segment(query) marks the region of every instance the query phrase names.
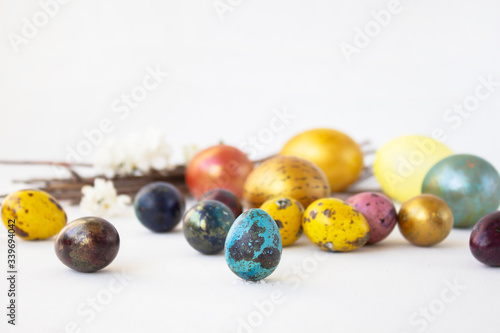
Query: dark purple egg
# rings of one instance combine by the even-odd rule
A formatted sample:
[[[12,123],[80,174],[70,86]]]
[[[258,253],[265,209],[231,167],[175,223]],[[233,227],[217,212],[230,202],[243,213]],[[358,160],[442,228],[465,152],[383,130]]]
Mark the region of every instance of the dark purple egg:
[[[234,193],[230,191],[225,189],[218,188],[209,191],[204,194],[200,199],[200,201],[205,200],[213,200],[218,201],[226,205],[232,212],[235,218],[236,218],[241,214],[243,210],[242,205],[239,199]]]
[[[474,227],[471,234],[470,241],[470,249],[474,257],[479,261],[489,266],[498,267],[500,266],[500,211],[489,214],[480,219]]]
[[[55,242],[55,250],[56,254],[63,264],[71,268],[80,272],[95,272],[109,265],[116,257],[119,249],[120,241],[118,232],[112,224],[102,218],[96,217],[83,217],[73,221],[62,229]]]

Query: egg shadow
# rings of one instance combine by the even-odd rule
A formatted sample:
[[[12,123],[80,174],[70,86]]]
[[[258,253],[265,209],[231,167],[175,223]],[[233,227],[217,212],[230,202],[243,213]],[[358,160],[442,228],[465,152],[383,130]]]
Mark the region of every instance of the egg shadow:
[[[457,240],[443,240],[445,241],[430,247],[433,248],[460,248],[469,247],[469,245],[468,241],[464,242],[461,242]]]
[[[403,240],[388,240],[373,244],[367,244],[357,249],[352,251],[342,252],[333,252],[336,253],[347,253],[351,254],[356,253],[362,254],[389,251],[394,251],[394,249],[400,249],[407,248],[412,245],[410,243]]]
[[[21,238],[16,236],[16,241],[20,240],[20,243],[25,244],[29,244],[44,243],[55,242],[56,239],[58,235],[57,234],[48,238],[42,239],[35,239],[29,240]]]

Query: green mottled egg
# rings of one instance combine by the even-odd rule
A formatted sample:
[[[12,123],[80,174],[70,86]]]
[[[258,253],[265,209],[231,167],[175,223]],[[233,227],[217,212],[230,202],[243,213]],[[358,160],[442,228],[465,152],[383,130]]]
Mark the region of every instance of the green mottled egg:
[[[197,203],[186,212],[183,219],[183,228],[185,237],[187,241],[193,248],[202,253],[207,254],[214,254],[219,252],[223,249],[227,234],[233,223],[235,218],[231,210],[224,204],[218,201],[212,200],[204,200]]]

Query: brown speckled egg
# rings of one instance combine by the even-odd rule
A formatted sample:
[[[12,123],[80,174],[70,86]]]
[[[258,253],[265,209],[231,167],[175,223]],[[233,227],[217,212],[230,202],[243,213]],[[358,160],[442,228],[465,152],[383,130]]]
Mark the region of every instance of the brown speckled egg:
[[[314,201],[318,199],[326,197],[330,195],[330,187],[327,179],[323,172],[315,165],[310,162],[300,158],[288,156],[277,156],[262,163],[252,171],[246,181],[244,189],[244,199],[247,206],[252,207],[258,207],[268,200],[275,197],[290,197],[299,201],[304,208]]]

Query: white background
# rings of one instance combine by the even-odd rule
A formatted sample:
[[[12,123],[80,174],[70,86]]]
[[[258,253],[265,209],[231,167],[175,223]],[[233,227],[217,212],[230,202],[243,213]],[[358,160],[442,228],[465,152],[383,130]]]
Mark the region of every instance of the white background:
[[[238,146],[268,127],[276,108],[285,108],[296,117],[257,153],[261,156],[273,154],[294,134],[313,127],[332,127],[346,132],[358,141],[370,139],[376,147],[391,139],[404,134],[430,135],[438,127],[447,133],[446,143],[457,153],[474,153],[487,159],[500,169],[498,126],[500,119],[500,86],[454,129],[444,118],[447,109],[473,95],[481,75],[500,82],[500,3],[496,1],[454,1],[400,0],[401,11],[392,17],[391,22],[348,62],[340,48],[342,42],[352,44],[357,30],[373,20],[369,13],[387,8],[388,1],[284,1],[232,0],[233,7],[220,18],[211,1],[69,1],[16,53],[9,40],[13,33],[21,35],[24,20],[41,11],[38,1],[0,0],[0,159],[66,160],[68,147],[75,149],[85,138],[83,132],[97,128],[103,119],[110,118],[115,128],[105,137],[121,137],[153,127],[166,133],[180,159],[182,145],[194,143],[202,147],[221,141]],[[498,300],[500,296],[497,270],[485,268],[473,259],[467,247],[469,231],[455,231],[443,244],[429,250],[412,247],[395,231],[388,243],[347,254],[331,254],[293,291],[294,279],[287,272],[317,252],[304,238],[297,246],[285,250],[280,268],[263,285],[242,283],[226,267],[222,256],[202,257],[188,246],[180,232],[157,236],[142,228],[129,210],[128,216],[113,220],[122,237],[122,250],[112,266],[100,273],[91,275],[74,273],[58,262],[52,250],[52,240],[37,242],[19,242],[20,259],[19,332],[63,332],[67,322],[75,321],[84,332],[125,331],[187,331],[234,332],[238,326],[237,318],[248,318],[256,308],[253,302],[267,300],[273,290],[283,288],[285,301],[254,331],[300,331],[317,329],[353,332],[417,332],[419,327],[408,323],[413,313],[438,298],[448,282],[456,279],[468,288],[427,326],[426,332],[498,331]],[[142,82],[149,66],[170,73],[124,120],[112,111],[113,102]],[[135,279],[88,323],[76,313],[79,304],[100,293],[121,269]],[[11,179],[54,173],[43,168],[0,167],[1,193],[12,190]],[[69,219],[80,217],[77,209],[68,209]]]

